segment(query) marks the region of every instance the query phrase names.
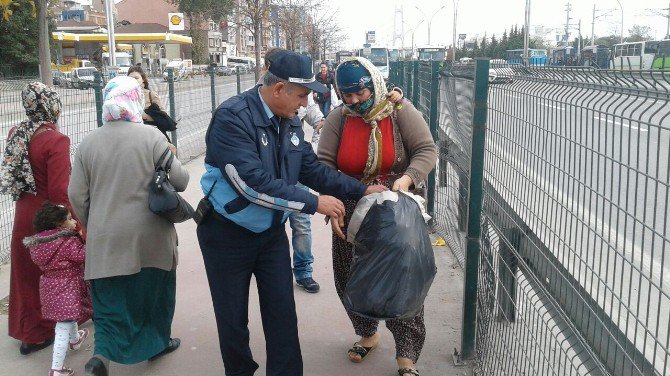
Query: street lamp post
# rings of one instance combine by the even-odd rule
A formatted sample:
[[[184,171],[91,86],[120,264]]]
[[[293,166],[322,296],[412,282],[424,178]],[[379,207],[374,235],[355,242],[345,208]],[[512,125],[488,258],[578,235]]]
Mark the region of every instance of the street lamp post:
[[[426,15],[418,6],[414,7],[421,12],[424,17],[425,20],[427,20],[428,36],[428,45],[430,45],[431,25],[433,17],[440,11],[446,7],[446,5],[443,5],[443,6],[433,13],[431,17],[429,19]]]
[[[418,23],[412,28],[403,34],[403,40],[405,35],[411,32],[412,33],[411,50],[411,54],[410,59],[413,59],[414,55],[414,34],[416,30],[424,21],[425,20],[422,20]],[[404,50],[404,45],[403,48]]]
[[[109,62],[109,66],[116,66],[115,35],[115,26],[113,12],[113,0],[105,0],[105,4],[107,27],[108,40]]]
[[[452,52],[452,60],[451,58],[452,63],[455,63],[456,57],[456,43],[457,37],[456,33],[457,29],[457,16],[458,0],[452,0],[453,6],[454,6],[453,15],[453,31]]]
[[[616,0],[621,10],[621,30],[620,39],[620,43],[623,43],[623,37],[624,29],[623,31],[624,25],[624,13],[621,1],[620,0]]]

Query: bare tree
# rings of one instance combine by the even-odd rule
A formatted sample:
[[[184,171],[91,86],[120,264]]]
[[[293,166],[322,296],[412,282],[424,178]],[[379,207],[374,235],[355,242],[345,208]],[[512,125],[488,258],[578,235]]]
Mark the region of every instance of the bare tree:
[[[263,35],[262,30],[264,21],[268,20],[270,7],[269,6],[269,0],[237,0],[239,1],[234,12],[239,13],[236,21],[237,25],[245,28],[251,33],[254,39],[255,55],[256,67],[255,72],[255,80],[258,81],[260,77],[261,49],[263,41]]]
[[[278,26],[283,34],[286,43],[284,47],[289,50],[294,51],[298,50],[300,46],[300,41],[305,34],[306,22],[306,8],[311,6],[312,1],[308,0],[278,0],[274,2],[278,7]]]
[[[306,49],[315,60],[324,59],[326,52],[335,50],[343,38],[341,29],[336,20],[336,9],[328,8],[324,1],[312,0],[277,0],[280,12],[279,27],[285,38],[287,49],[296,50],[300,47],[300,42],[304,40]]]

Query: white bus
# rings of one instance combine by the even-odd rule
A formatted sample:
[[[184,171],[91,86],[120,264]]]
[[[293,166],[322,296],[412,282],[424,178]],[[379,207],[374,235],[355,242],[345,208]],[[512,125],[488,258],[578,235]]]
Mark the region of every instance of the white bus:
[[[358,49],[357,56],[365,57],[373,63],[381,72],[384,79],[388,79],[389,73],[389,51],[387,48],[379,47],[366,47],[368,48]]]
[[[662,69],[666,70],[670,69],[670,39],[653,41],[630,42],[617,44],[612,47],[612,57],[609,66],[612,69],[627,70],[639,70]]]

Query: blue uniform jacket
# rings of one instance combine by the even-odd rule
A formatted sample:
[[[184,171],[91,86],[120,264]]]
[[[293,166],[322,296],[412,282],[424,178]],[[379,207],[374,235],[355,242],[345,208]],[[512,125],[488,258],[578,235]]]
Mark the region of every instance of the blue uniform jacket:
[[[320,193],[344,199],[358,199],[363,196],[366,186],[357,180],[330,168],[319,162],[310,144],[304,140],[304,134],[300,120],[296,117],[273,122],[266,114],[256,86],[223,102],[215,111],[206,135],[205,173],[200,181],[205,195],[211,190],[210,200],[215,210],[220,214],[251,231],[260,232],[284,222],[291,212],[315,213],[318,203],[318,196],[295,186],[298,181]]]

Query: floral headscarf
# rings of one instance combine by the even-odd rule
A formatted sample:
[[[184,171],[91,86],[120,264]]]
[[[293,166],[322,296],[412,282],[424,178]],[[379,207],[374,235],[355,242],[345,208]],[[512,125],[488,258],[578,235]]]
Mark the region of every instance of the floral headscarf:
[[[342,80],[338,81],[337,74],[347,69],[347,65],[361,66],[365,69],[358,69],[355,71],[369,73],[370,81],[366,76],[358,77],[346,81],[357,82],[361,90],[366,87],[373,87],[373,102],[364,114],[359,114],[350,106],[344,106],[344,114],[347,116],[355,116],[362,117],[365,122],[370,125],[372,129],[368,145],[368,158],[366,162],[366,166],[363,172],[363,182],[368,183],[376,177],[381,169],[382,161],[382,135],[381,131],[378,127],[378,122],[392,114],[394,110],[394,106],[387,98],[386,86],[380,71],[368,60],[362,57],[351,57],[344,60],[338,67],[336,71],[336,82],[340,85]],[[337,87],[338,90],[341,94],[343,88]]]
[[[144,94],[142,88],[136,80],[127,76],[117,76],[108,82],[103,91],[103,96],[104,100],[102,108],[103,114],[103,122],[107,123],[121,120],[138,123],[143,123],[142,114],[144,111]]]
[[[0,168],[0,193],[10,195],[14,201],[18,200],[22,192],[36,194],[36,186],[29,158],[29,144],[36,130],[44,124],[56,124],[60,115],[62,105],[58,93],[40,82],[33,82],[26,85],[21,93],[23,105],[28,119],[23,121],[8,138]]]

